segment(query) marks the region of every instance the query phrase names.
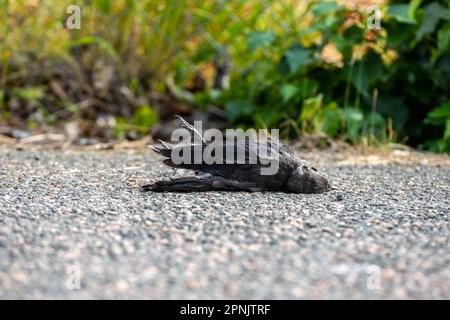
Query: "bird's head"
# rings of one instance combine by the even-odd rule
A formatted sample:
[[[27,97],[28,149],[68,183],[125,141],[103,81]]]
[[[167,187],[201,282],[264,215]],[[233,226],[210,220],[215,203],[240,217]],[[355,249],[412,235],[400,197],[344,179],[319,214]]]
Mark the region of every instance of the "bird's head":
[[[306,166],[300,166],[292,173],[287,182],[287,186],[289,190],[294,193],[322,193],[332,189],[326,178],[319,174],[317,172],[315,168],[310,168]]]

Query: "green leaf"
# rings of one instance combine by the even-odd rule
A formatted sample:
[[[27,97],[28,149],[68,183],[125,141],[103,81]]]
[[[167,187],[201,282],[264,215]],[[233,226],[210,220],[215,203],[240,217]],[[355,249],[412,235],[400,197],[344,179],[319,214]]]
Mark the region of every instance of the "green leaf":
[[[104,39],[100,37],[92,36],[88,36],[80,38],[74,41],[72,45],[75,46],[80,46],[94,43],[98,45],[108,53],[114,60],[119,61],[120,61],[120,59],[119,55],[114,47],[111,43]]]
[[[431,111],[428,115],[428,119],[432,121],[440,121],[445,120],[450,118],[450,100],[439,107],[436,108]]]
[[[315,5],[312,10],[314,15],[317,16],[325,15],[328,14],[333,13],[337,11],[339,7],[338,6],[335,1],[331,1],[329,2],[320,2]]]
[[[149,106],[142,106],[139,109],[138,108],[133,116],[132,124],[139,126],[146,128],[149,128],[153,126],[158,120],[158,114],[154,109]]]
[[[288,102],[294,97],[300,93],[300,88],[297,86],[290,84],[284,84],[281,88],[281,94],[283,98],[283,102],[286,103]]]
[[[410,1],[408,12],[408,16],[410,19],[414,19],[416,12],[416,11],[420,6],[423,0],[414,0]]]
[[[446,122],[446,128],[444,134],[444,138],[445,140],[449,140],[450,138],[450,117],[449,117]]]
[[[290,73],[290,67],[287,61],[286,55],[284,55],[279,63],[278,62],[277,68],[278,72],[283,76],[285,77],[289,75]]]
[[[348,137],[353,140],[357,140],[360,135],[360,131],[362,128],[364,124],[364,116],[361,110],[354,108],[346,108],[343,113],[344,115],[344,119],[346,126],[346,132]]]
[[[364,60],[360,61],[354,65],[354,70],[355,72],[352,78],[352,82],[354,86],[359,92],[365,96],[369,96],[371,87],[379,80],[383,77],[384,73],[384,69],[383,64],[380,58],[376,54],[372,53],[367,54]]]
[[[430,113],[426,122],[434,125],[441,125],[445,122],[445,128],[441,139],[429,141],[424,145],[431,150],[437,152],[450,152],[450,101],[440,107],[436,108]]]
[[[387,34],[387,40],[389,44],[392,48],[400,48],[406,46],[408,46],[411,42],[415,43],[415,38],[417,30],[417,26],[410,24],[390,24],[387,27],[388,36]]]
[[[450,50],[450,21],[449,21],[438,31],[437,40],[438,43],[437,48],[433,53],[432,58],[433,63],[437,61],[437,60],[441,55],[449,50]]]
[[[388,11],[388,15],[392,18],[401,23],[414,24],[416,23],[416,21],[413,16],[412,18],[410,15],[410,8],[408,4],[392,4],[394,5],[390,5]]]
[[[437,25],[441,17],[441,13],[444,9],[438,2],[434,2],[430,4],[425,8],[424,18],[420,27],[416,35],[418,41],[422,40],[424,36],[431,34],[435,31]]]
[[[450,20],[450,9],[443,9],[441,12],[441,16],[440,14],[441,19],[446,20]]]
[[[302,124],[313,119],[313,118],[320,109],[322,105],[323,97],[322,93],[314,97],[303,100],[302,110],[299,119],[301,124]]]
[[[44,87],[40,86],[35,86],[35,87],[15,88],[13,90],[13,95],[17,95],[16,96],[28,101],[35,101],[40,99],[44,97]]]
[[[233,122],[242,117],[247,117],[249,116],[255,111],[256,107],[252,102],[248,101],[230,101],[225,105],[225,109],[227,114],[228,119],[232,122]]]
[[[444,151],[450,152],[450,142],[446,142],[444,139],[441,139],[437,140],[430,140],[425,143],[424,146],[427,149],[434,152],[446,152]]]
[[[326,134],[330,136],[337,136],[341,127],[342,112],[334,101],[324,108],[322,115],[321,131]]]
[[[301,67],[308,65],[312,62],[314,61],[311,51],[302,47],[302,46],[296,44],[286,51],[285,55],[287,63],[289,66],[290,72],[293,73],[297,72]]]
[[[94,3],[100,8],[101,12],[105,14],[109,14],[111,11],[111,7],[112,9],[113,2],[109,0],[95,0]]]
[[[260,32],[254,32],[248,35],[246,41],[247,39],[247,45],[251,53],[252,52],[253,52],[259,48],[264,47],[270,46],[276,39],[276,35],[273,31],[269,30],[270,31]]]

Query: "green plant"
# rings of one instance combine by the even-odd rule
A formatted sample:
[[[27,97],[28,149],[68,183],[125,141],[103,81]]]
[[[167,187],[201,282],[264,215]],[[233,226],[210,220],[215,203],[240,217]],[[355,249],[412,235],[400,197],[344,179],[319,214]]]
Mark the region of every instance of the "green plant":
[[[296,11],[295,20],[308,22],[300,24],[285,23],[280,26],[275,22],[262,26],[258,25],[244,33],[244,42],[239,44],[239,56],[233,55],[236,65],[229,90],[202,95],[202,104],[213,103],[223,106],[227,112],[230,122],[246,126],[291,128],[282,132],[288,137],[294,137],[304,133],[321,131],[331,136],[342,137],[356,143],[365,140],[371,142],[388,142],[395,139],[408,142],[416,146],[439,137],[435,130],[429,130],[430,123],[423,122],[433,106],[449,99],[450,49],[449,16],[448,1],[393,1],[382,8],[384,15],[380,30],[369,29],[366,23],[368,15],[364,7],[354,9],[329,1],[308,1],[302,10]],[[292,21],[294,14],[288,15],[281,4],[282,22]]]
[[[185,89],[199,73],[207,85],[203,91],[193,92],[193,102],[200,110],[211,104],[224,108],[230,122],[239,127],[280,127],[283,138],[295,138],[303,134],[322,132],[356,143],[363,141],[374,143],[397,140],[438,151],[449,151],[446,139],[446,120],[436,117],[431,108],[444,105],[450,98],[450,13],[448,0],[427,0],[393,1],[381,6],[383,17],[380,30],[369,29],[366,22],[369,17],[366,7],[371,1],[267,0],[241,0],[229,1],[195,0],[140,1],[132,0],[93,0],[82,4],[82,29],[69,31],[65,26],[66,8],[72,1],[19,1],[0,1],[0,110],[3,114],[2,121],[24,123],[34,121],[36,110],[44,116],[44,122],[57,125],[58,121],[81,118],[92,124],[100,114],[109,113],[116,118],[118,136],[125,136],[128,131],[144,133],[155,123],[157,115],[149,106],[160,102],[159,96],[167,96],[167,79],[174,79],[173,88]],[[213,61],[217,53],[227,49],[233,65],[230,88],[222,90],[212,87]]]
[[[450,152],[450,101],[448,101],[441,106],[432,110],[428,115],[426,122],[434,126],[439,126],[437,127],[443,128],[443,133],[442,138],[426,142],[428,149],[438,152]]]
[[[140,106],[136,111],[133,116],[131,121],[128,120],[122,117],[117,118],[114,133],[116,137],[123,138],[128,131],[134,131],[138,133],[143,134],[148,133],[149,129],[153,127],[157,123],[158,119],[158,115],[156,111],[150,106]]]

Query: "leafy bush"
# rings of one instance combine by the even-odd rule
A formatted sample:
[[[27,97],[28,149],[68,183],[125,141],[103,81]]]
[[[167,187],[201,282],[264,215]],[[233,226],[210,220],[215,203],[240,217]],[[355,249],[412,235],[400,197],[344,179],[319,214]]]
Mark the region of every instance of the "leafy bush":
[[[40,121],[57,124],[61,121],[83,118],[85,124],[104,113],[115,115],[117,124],[116,135],[123,136],[128,130],[145,131],[141,128],[155,124],[156,111],[152,108],[160,101],[161,94],[167,96],[166,79],[174,79],[177,88],[187,87],[198,74],[209,84],[205,89],[194,92],[194,103],[201,108],[213,104],[223,108],[231,122],[242,127],[280,127],[285,138],[293,138],[306,133],[322,132],[354,142],[372,143],[398,141],[437,151],[449,151],[447,103],[450,99],[449,89],[450,59],[450,0],[371,1],[267,0],[214,1],[210,0],[167,0],[162,2],[149,0],[93,0],[82,4],[82,30],[65,29],[66,9],[73,1],[1,1],[0,12],[0,118],[2,122],[17,123],[16,117],[26,123]],[[229,88],[220,90],[211,86],[214,69],[211,63],[219,51],[229,51],[233,66]],[[367,28],[374,14],[366,10],[368,4],[377,4],[382,12],[381,30]]]
[[[294,28],[279,28],[275,23],[265,26],[257,31],[251,30],[245,33],[245,51],[239,53],[238,63],[229,89],[218,93],[215,88],[206,103],[213,103],[223,106],[232,122],[246,126],[281,127],[285,136],[294,137],[302,133],[321,131],[329,135],[343,137],[354,142],[367,141],[371,142],[406,141],[415,146],[420,146],[442,151],[450,151],[443,140],[439,140],[439,147],[426,141],[434,141],[443,136],[443,129],[431,128],[431,122],[425,120],[433,107],[449,100],[450,58],[449,50],[450,34],[450,25],[448,1],[415,1],[395,2],[383,7],[383,19],[380,30],[368,29],[367,22],[370,17],[365,7],[352,8],[332,2],[310,1],[296,18],[300,21],[310,21],[309,25],[290,25]],[[243,64],[239,64],[242,56],[246,57]]]

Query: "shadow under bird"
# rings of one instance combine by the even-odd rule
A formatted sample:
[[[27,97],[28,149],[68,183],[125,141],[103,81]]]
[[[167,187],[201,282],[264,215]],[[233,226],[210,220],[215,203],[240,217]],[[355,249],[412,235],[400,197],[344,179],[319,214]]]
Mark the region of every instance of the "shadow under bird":
[[[290,146],[269,140],[264,142],[253,140],[235,141],[231,144],[228,140],[223,140],[223,154],[229,150],[234,152],[233,162],[207,164],[203,159],[200,163],[184,163],[176,164],[171,160],[172,152],[182,155],[190,152],[193,160],[194,149],[200,147],[203,151],[209,144],[194,127],[178,116],[182,127],[190,131],[192,135],[199,135],[201,144],[177,145],[171,145],[162,141],[157,145],[149,146],[152,150],[166,158],[162,161],[170,167],[186,169],[194,171],[196,175],[169,179],[142,186],[140,191],[167,192],[192,192],[215,191],[246,191],[250,192],[269,191],[274,191],[292,193],[322,193],[327,191],[331,188],[326,178],[319,174],[315,168],[307,166],[296,154]],[[266,154],[268,149],[277,151],[278,170],[273,175],[261,175],[261,169],[269,165],[259,158],[262,150]],[[257,155],[257,162],[246,161],[242,163],[235,160],[242,154],[248,155],[253,154]]]

